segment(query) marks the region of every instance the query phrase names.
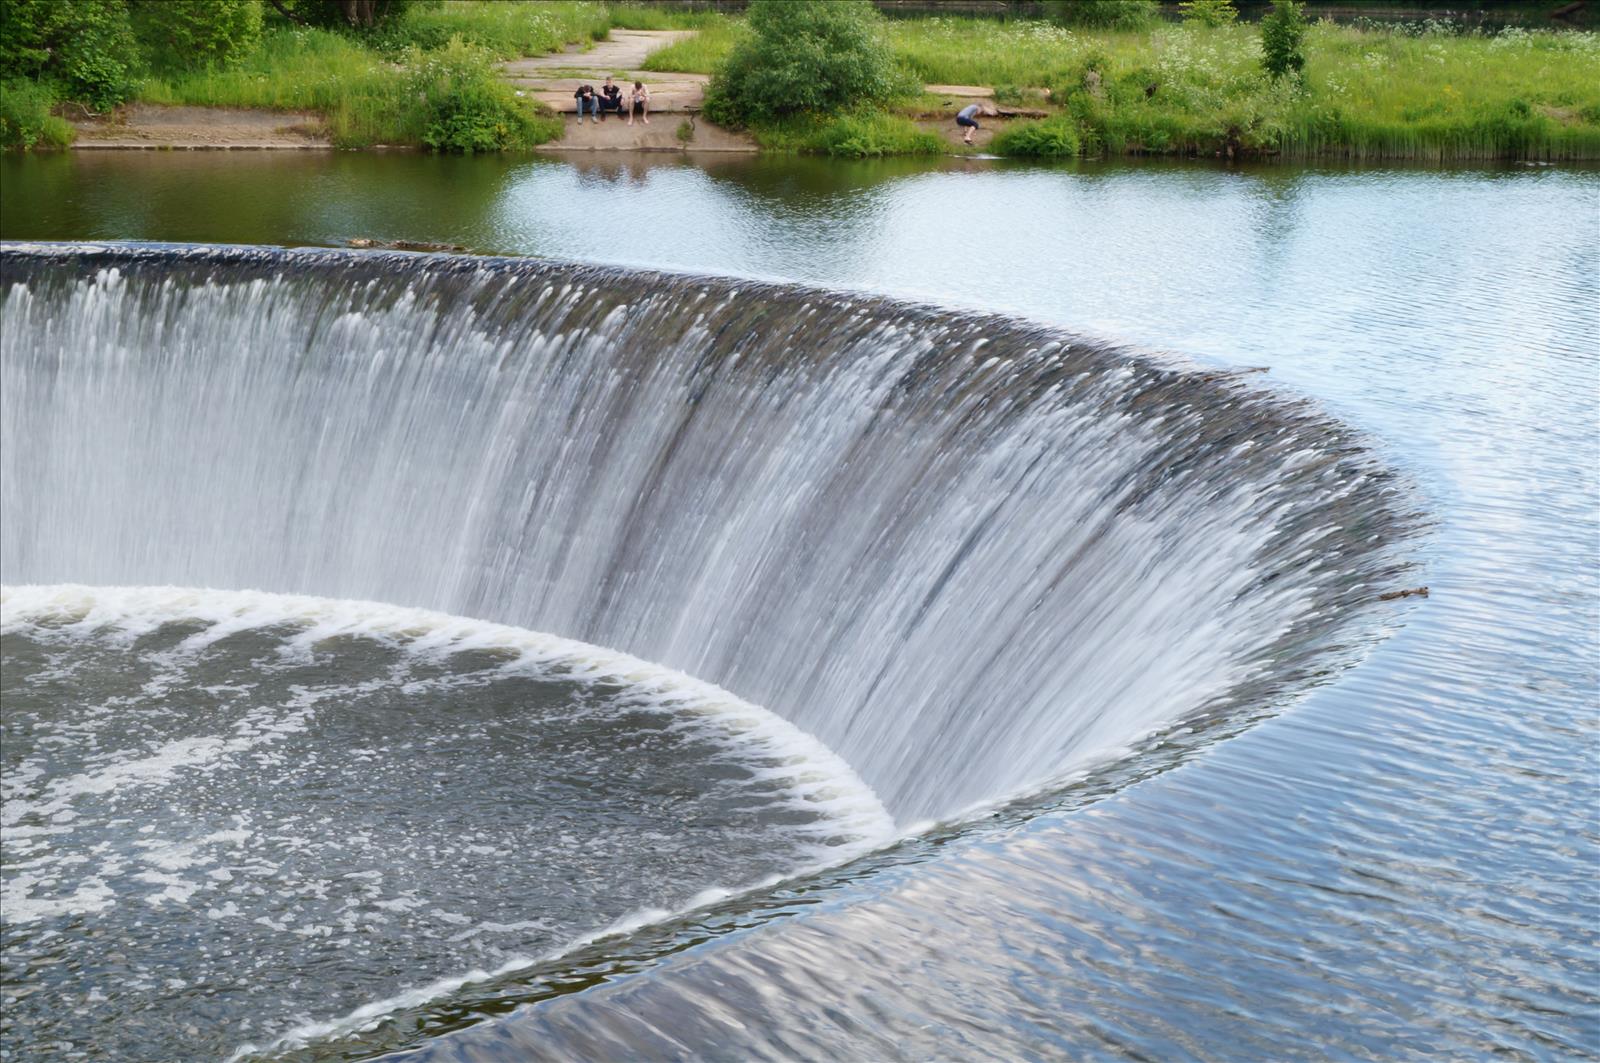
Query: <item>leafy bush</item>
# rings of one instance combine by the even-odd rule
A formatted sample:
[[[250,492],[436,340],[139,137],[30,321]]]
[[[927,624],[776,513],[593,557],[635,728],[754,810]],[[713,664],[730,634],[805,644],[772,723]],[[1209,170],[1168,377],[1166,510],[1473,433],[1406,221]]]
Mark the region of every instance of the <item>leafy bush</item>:
[[[437,151],[471,153],[532,146],[551,137],[550,118],[542,121],[516,97],[513,90],[497,76],[490,54],[455,37],[435,53],[413,50],[407,57],[408,78],[407,93],[423,109],[421,142]],[[560,120],[554,120],[558,133]]]
[[[706,115],[716,122],[734,125],[770,122],[799,113],[833,114],[853,106],[883,102],[907,90],[907,82],[897,67],[883,33],[883,17],[865,0],[751,0],[747,15],[748,34],[738,42],[709,85],[704,106]]]
[[[1306,63],[1302,48],[1307,25],[1301,6],[1296,0],[1274,0],[1274,9],[1262,20],[1261,35],[1264,69],[1274,80],[1289,74],[1298,76]]]
[[[131,10],[135,27],[153,66],[170,69],[234,63],[254,49],[260,41],[263,19],[263,0],[136,0]]]
[[[1076,125],[1068,116],[1058,115],[1044,120],[1011,124],[1000,131],[990,143],[991,150],[1004,155],[1049,158],[1075,157],[1080,151],[1080,141]]]
[[[1184,22],[1197,24],[1213,28],[1229,25],[1237,18],[1238,12],[1232,0],[1183,0],[1178,5],[1182,14]]]
[[[26,78],[59,82],[66,96],[85,101],[98,109],[109,109],[132,95],[139,58],[125,0],[3,0],[0,4],[0,79]]]
[[[843,115],[826,124],[806,146],[808,150],[836,157],[853,158],[879,157],[889,155],[919,155],[940,154],[946,149],[943,141],[936,135],[921,129],[906,119],[891,114]]]
[[[0,147],[19,147],[26,149],[41,145],[55,147],[67,146],[73,138],[73,131],[69,123],[51,113],[55,101],[49,89],[25,78],[0,82]]]
[[[1050,19],[1062,25],[1125,29],[1142,29],[1157,21],[1159,12],[1157,0],[1046,0],[1045,6]]]

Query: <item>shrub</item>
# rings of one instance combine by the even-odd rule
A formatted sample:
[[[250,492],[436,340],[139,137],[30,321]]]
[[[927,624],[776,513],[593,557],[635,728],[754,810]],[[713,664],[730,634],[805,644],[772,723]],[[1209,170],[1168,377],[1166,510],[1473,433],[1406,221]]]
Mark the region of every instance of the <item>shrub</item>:
[[[1012,124],[1000,131],[991,142],[990,146],[997,154],[1046,158],[1058,158],[1076,156],[1080,150],[1080,141],[1076,126],[1068,116],[1058,115],[1044,120]]]
[[[1045,0],[1046,12],[1052,20],[1063,25],[1123,29],[1141,29],[1155,23],[1159,13],[1157,0]]]
[[[916,126],[913,122],[901,117],[882,114],[844,115],[831,121],[807,144],[806,149],[836,157],[861,158],[895,155],[925,155],[942,153],[946,148],[941,138]]]
[[[900,74],[882,31],[883,18],[866,0],[751,0],[747,15],[748,34],[738,42],[708,87],[704,111],[711,120],[734,125],[774,121],[796,113],[833,114],[853,105],[881,103],[906,90],[905,78]]]
[[[227,65],[250,53],[260,41],[263,19],[262,0],[136,0],[132,10],[134,24],[153,66],[170,70],[214,64]]]
[[[541,120],[515,96],[514,91],[497,76],[490,54],[455,37],[437,52],[412,51],[407,58],[408,78],[407,95],[423,109],[421,141],[436,151],[470,153],[529,147],[552,137],[551,120]],[[559,133],[558,119],[554,132]]]
[[[1194,23],[1214,28],[1231,24],[1237,17],[1238,12],[1232,0],[1183,0],[1178,4],[1185,23]]]
[[[1263,56],[1262,63],[1265,70],[1275,80],[1289,74],[1298,76],[1304,67],[1305,59],[1301,50],[1306,30],[1306,24],[1301,6],[1296,0],[1274,0],[1273,10],[1262,20],[1261,35]]]
[[[138,52],[124,0],[3,0],[0,4],[0,80],[22,77],[60,82],[65,94],[100,109],[109,109],[132,95]]]
[[[0,82],[0,147],[19,147],[26,149],[41,145],[55,147],[65,146],[72,141],[73,131],[69,123],[51,113],[55,100],[47,87],[25,78]]]

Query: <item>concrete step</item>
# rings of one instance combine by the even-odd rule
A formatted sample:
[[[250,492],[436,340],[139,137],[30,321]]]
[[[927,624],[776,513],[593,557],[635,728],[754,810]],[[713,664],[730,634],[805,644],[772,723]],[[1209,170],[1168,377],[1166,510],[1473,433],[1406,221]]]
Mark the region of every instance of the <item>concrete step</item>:
[[[653,115],[649,125],[637,119],[631,127],[625,120],[612,117],[599,123],[586,118],[581,124],[572,115],[565,115],[566,131],[562,139],[542,146],[541,151],[580,152],[590,151],[719,152],[753,153],[759,149],[752,139],[709,124],[700,119],[679,114]]]

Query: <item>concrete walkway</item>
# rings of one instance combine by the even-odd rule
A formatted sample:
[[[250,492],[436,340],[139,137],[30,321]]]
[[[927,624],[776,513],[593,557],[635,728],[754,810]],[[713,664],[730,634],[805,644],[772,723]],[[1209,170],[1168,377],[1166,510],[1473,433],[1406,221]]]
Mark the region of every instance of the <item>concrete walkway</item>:
[[[693,36],[695,31],[646,31],[614,29],[608,40],[596,42],[587,52],[572,51],[510,61],[501,65],[507,77],[514,85],[558,113],[575,113],[574,91],[585,82],[598,87],[609,74],[628,91],[635,79],[643,82],[650,90],[652,112],[684,114],[699,111],[708,77],[700,74],[647,72],[639,69],[648,55],[684,37]]]
[[[647,31],[615,29],[607,40],[597,42],[589,49],[514,60],[501,65],[508,80],[524,93],[563,116],[567,127],[562,139],[542,146],[543,151],[676,151],[753,152],[759,149],[751,138],[713,126],[698,118],[708,77],[700,74],[644,71],[640,69],[648,55],[696,31]],[[637,119],[630,126],[625,117],[612,114],[599,120],[577,121],[574,93],[582,83],[599,87],[609,74],[627,93],[636,79],[646,84],[651,96],[649,124]]]

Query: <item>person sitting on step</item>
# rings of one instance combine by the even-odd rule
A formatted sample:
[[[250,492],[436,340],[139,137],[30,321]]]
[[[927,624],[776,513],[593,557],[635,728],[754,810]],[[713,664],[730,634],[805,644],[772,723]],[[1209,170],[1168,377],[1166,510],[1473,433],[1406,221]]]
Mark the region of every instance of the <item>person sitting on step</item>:
[[[641,116],[644,124],[649,124],[648,114],[650,97],[648,91],[641,82],[636,80],[633,85],[633,89],[630,95],[630,103],[628,124],[632,126],[635,115]]]
[[[574,94],[577,106],[578,124],[582,124],[586,112],[591,116],[593,121],[598,122],[598,105],[599,99],[592,85],[588,84],[581,84]]]
[[[623,111],[622,91],[614,82],[612,76],[607,76],[599,94],[599,111],[602,121],[605,114],[609,112],[621,115]]]

